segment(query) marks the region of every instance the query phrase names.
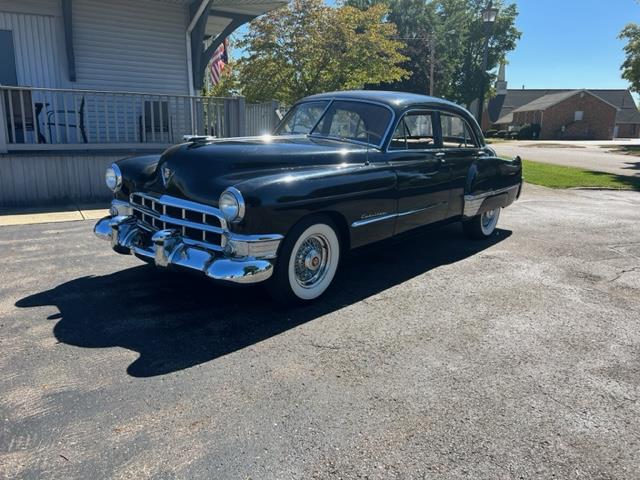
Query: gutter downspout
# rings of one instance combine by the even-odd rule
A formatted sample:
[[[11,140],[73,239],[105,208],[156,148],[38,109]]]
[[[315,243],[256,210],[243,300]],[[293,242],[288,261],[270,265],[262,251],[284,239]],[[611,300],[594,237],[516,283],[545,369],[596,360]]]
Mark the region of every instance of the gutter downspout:
[[[187,28],[185,36],[187,51],[187,62],[188,78],[190,102],[191,124],[192,134],[196,134],[195,115],[194,103],[195,91],[193,84],[194,76],[192,59],[191,36],[192,32],[208,5],[210,0],[202,0],[196,12]]]

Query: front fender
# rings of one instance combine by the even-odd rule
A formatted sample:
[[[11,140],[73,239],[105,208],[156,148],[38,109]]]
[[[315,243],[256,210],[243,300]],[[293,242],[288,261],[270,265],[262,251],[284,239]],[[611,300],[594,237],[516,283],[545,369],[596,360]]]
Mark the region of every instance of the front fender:
[[[130,193],[144,189],[143,185],[152,179],[156,171],[161,155],[145,155],[143,156],[129,157],[116,162],[122,174],[123,181],[121,190],[116,193],[116,198],[123,200],[128,200]]]

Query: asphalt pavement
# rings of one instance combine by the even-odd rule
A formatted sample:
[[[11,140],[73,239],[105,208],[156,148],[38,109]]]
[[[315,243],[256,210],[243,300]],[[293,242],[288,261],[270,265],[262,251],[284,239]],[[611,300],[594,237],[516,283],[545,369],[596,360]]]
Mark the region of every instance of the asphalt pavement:
[[[566,141],[562,142],[544,141],[509,141],[490,144],[499,155],[510,158],[518,155],[525,159],[546,163],[580,168],[588,170],[604,172],[626,176],[640,176],[640,156],[622,153],[615,148],[620,145],[639,145],[636,141],[619,142],[596,142],[592,141],[578,142]]]
[[[521,200],[501,213],[499,233],[491,241],[466,241],[457,225],[365,249],[347,259],[329,293],[315,304],[288,310],[276,310],[262,288],[219,288],[198,277],[159,271],[131,257],[117,255],[91,233],[93,221],[0,227],[0,477],[27,479],[111,478],[210,479],[551,479],[637,479],[640,465],[640,196],[637,192],[555,191],[527,185]]]

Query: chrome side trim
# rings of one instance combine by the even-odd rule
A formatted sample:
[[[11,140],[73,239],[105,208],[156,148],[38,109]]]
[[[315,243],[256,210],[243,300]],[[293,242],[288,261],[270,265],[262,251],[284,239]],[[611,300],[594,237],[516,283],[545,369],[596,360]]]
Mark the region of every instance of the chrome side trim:
[[[353,222],[351,225],[352,228],[355,228],[367,225],[373,223],[390,219],[396,218],[399,214],[386,214],[381,216],[371,217],[367,218]]]
[[[471,217],[475,216],[486,198],[504,193],[508,193],[519,188],[521,184],[520,183],[512,186],[473,195],[464,195],[464,202],[463,217]]]
[[[376,222],[414,214],[419,213],[432,208],[441,204],[437,203],[426,207],[398,213],[381,215],[381,216],[372,217],[356,221],[351,224],[351,228],[356,228]]]

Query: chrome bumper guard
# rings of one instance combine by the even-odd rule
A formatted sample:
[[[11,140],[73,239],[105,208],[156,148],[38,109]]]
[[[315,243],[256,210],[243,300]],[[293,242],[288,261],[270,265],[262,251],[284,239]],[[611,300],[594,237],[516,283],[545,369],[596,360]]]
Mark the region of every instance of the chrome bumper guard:
[[[220,251],[218,246],[212,245],[210,249],[203,242],[195,241],[183,236],[178,230],[170,229],[151,231],[141,226],[133,216],[125,215],[103,217],[94,227],[94,232],[99,238],[110,241],[113,249],[120,254],[133,254],[154,264],[159,267],[172,267],[200,272],[217,281],[244,284],[258,283],[269,279],[273,272],[273,260],[282,236],[278,235],[246,236],[228,234],[227,245],[245,244],[253,246],[250,251],[260,252],[263,258],[249,257],[236,257]]]

